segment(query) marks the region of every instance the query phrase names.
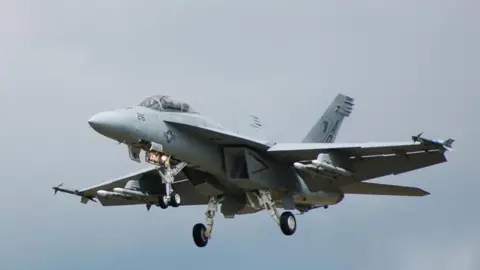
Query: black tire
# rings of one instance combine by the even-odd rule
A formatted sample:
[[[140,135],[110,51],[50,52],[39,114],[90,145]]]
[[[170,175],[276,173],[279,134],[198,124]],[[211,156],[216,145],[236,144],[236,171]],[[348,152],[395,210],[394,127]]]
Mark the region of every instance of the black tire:
[[[158,206],[163,209],[164,209],[168,208],[168,204],[165,203],[164,196],[160,196],[159,199]]]
[[[170,203],[169,201],[170,206],[175,207],[176,207],[180,206],[181,202],[181,198],[180,195],[175,192],[172,192],[170,196]]]
[[[296,219],[294,215],[290,212],[289,211],[285,211],[280,217],[280,226],[281,230],[285,235],[289,236],[294,234],[296,230],[297,226],[296,223]]]
[[[206,228],[204,224],[198,223],[193,226],[192,234],[194,242],[195,243],[197,247],[204,247],[207,245],[208,241],[208,237],[205,236]]]

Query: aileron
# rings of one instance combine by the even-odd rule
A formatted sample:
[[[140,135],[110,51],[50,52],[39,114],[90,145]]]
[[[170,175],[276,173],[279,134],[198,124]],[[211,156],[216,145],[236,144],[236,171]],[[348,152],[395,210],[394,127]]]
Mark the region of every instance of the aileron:
[[[437,152],[416,152],[408,154],[398,154],[386,156],[376,156],[366,157],[359,159],[353,159],[352,162],[353,171],[355,172],[355,178],[360,181],[363,181],[389,175],[396,175],[445,162],[446,160],[445,156],[440,152],[436,151]]]

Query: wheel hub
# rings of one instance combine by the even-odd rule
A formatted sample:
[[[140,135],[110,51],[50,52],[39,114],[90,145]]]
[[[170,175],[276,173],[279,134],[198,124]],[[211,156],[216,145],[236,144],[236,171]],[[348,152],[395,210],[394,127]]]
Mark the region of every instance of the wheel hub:
[[[293,216],[290,216],[288,219],[287,223],[289,228],[292,229],[294,229],[296,225],[296,224],[295,220]]]
[[[201,237],[203,241],[207,241],[208,239],[208,237],[206,235],[206,231],[207,230],[203,229],[201,231]]]
[[[179,194],[175,194],[174,199],[177,204],[180,204],[181,200],[181,199]]]

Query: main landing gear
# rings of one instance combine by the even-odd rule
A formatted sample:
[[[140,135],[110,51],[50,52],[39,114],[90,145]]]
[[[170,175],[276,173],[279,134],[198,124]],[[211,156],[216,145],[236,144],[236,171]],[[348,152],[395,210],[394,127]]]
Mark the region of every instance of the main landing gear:
[[[203,224],[199,223],[195,224],[192,231],[192,234],[194,242],[198,247],[205,247],[210,239],[212,233],[214,220],[215,215],[218,209],[218,205],[221,200],[221,197],[212,196],[209,200],[207,211],[205,213],[206,217],[206,221],[207,227]]]
[[[295,233],[297,226],[296,219],[293,213],[286,211],[280,215],[277,210],[274,203],[268,190],[259,190],[252,193],[256,199],[257,203],[251,205],[258,205],[256,207],[262,208],[268,211],[273,220],[278,224],[283,234],[289,236]],[[194,243],[199,247],[204,247],[207,245],[212,233],[213,228],[214,218],[218,208],[218,205],[223,198],[211,196],[209,200],[207,211],[205,212],[206,218],[206,225],[199,223],[194,226],[192,232]]]
[[[293,213],[286,211],[279,215],[279,213],[275,206],[275,204],[271,197],[270,191],[266,190],[259,190],[257,195],[256,193],[257,198],[260,203],[268,212],[272,218],[279,226],[281,230],[285,235],[289,236],[294,234],[296,230],[297,226],[296,219]]]
[[[165,209],[169,206],[176,207],[180,206],[181,202],[181,196],[173,190],[172,185],[174,181],[175,176],[187,165],[185,162],[181,162],[176,165],[172,168],[170,164],[170,157],[166,157],[162,165],[158,167],[158,172],[162,179],[162,183],[165,184],[165,195],[159,197],[158,206],[163,209]]]

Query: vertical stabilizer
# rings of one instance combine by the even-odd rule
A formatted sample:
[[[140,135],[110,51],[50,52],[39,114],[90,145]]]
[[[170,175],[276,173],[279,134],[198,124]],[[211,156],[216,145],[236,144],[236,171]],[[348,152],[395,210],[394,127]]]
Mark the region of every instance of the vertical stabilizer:
[[[302,142],[307,143],[330,143],[334,142],[336,138],[344,118],[349,116],[353,110],[354,104],[354,99],[350,97],[340,94],[339,93],[336,97],[326,110],[322,116],[314,125]]]

